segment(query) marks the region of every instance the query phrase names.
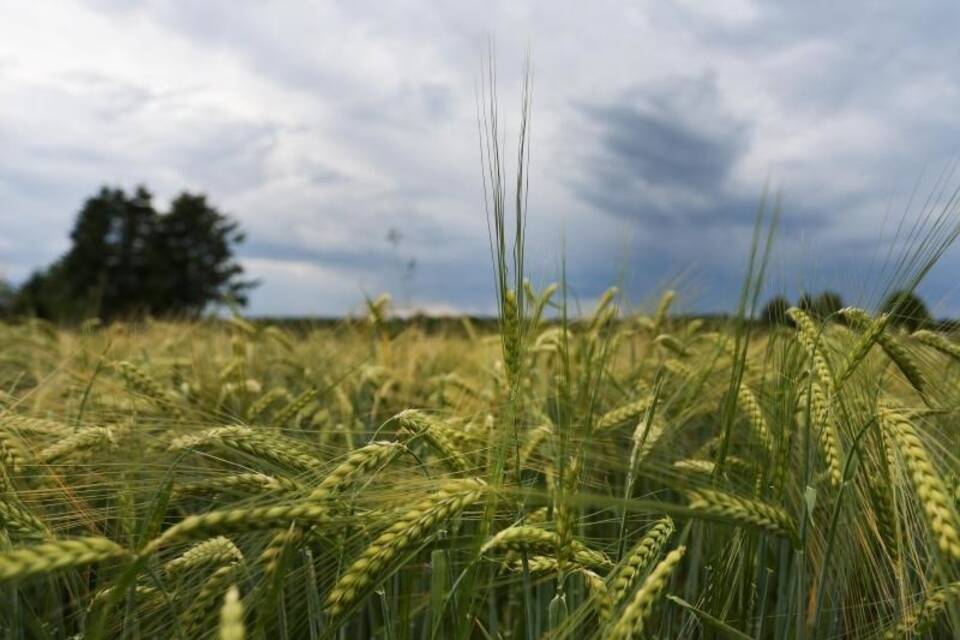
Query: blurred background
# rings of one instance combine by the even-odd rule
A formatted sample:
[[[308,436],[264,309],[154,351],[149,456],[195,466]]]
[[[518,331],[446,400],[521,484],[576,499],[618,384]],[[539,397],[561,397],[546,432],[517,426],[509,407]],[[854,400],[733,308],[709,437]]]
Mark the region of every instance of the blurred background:
[[[891,276],[888,256],[897,254],[932,193],[940,204],[949,199],[960,136],[960,43],[954,33],[960,7],[948,2],[801,3],[717,2],[487,2],[145,1],[0,1],[0,277],[7,285],[0,298],[37,312],[40,304],[83,316],[113,300],[141,300],[147,311],[202,311],[209,296],[233,295],[254,316],[339,316],[359,309],[365,297],[389,292],[400,312],[491,314],[496,308],[481,173],[476,103],[491,45],[507,145],[512,149],[520,114],[520,85],[528,50],[534,84],[527,265],[537,284],[557,279],[564,259],[572,294],[586,306],[615,284],[632,304],[654,299],[665,286],[680,290],[679,309],[694,314],[734,310],[765,185],[781,196],[781,226],[768,277],[769,296],[835,291],[848,303],[876,305]],[[936,316],[960,315],[956,300],[958,257],[949,254],[918,289]],[[200,276],[173,259],[195,250],[220,259]]]

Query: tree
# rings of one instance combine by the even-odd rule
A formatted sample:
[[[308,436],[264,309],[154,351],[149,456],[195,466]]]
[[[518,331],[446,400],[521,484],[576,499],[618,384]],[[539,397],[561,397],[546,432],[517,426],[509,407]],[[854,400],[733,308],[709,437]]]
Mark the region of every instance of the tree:
[[[820,293],[813,301],[813,309],[816,316],[822,320],[835,319],[838,317],[838,313],[844,306],[843,299],[838,293],[828,290]]]
[[[0,277],[0,318],[6,317],[12,311],[15,290],[11,284],[6,280]]]
[[[837,320],[837,312],[844,306],[842,298],[838,293],[827,290],[822,292],[815,297],[808,293],[802,294],[798,302],[797,306],[815,319],[822,321],[833,320]]]
[[[912,291],[900,290],[892,293],[886,298],[881,306],[881,311],[891,315],[891,324],[902,326],[912,331],[928,326],[933,323],[933,319],[926,305],[921,298]]]
[[[776,296],[767,303],[761,312],[761,321],[766,324],[771,326],[775,325],[788,323],[786,313],[790,306],[789,300],[782,296]]]
[[[238,225],[209,205],[205,196],[183,193],[173,201],[170,212],[160,217],[156,234],[154,263],[166,265],[164,269],[156,270],[150,285],[154,292],[156,312],[198,314],[211,301],[228,298],[243,306],[247,301],[246,293],[255,283],[241,280],[243,269],[232,257],[232,246],[243,242],[244,236],[238,229]]]
[[[797,307],[801,310],[812,316],[816,317],[816,310],[813,296],[808,293],[803,293],[798,300]]]
[[[255,284],[241,279],[243,268],[233,260],[233,247],[244,239],[236,224],[209,204],[204,195],[183,193],[174,200],[168,213],[159,213],[154,209],[150,192],[140,186],[129,198],[122,190],[103,187],[97,195],[87,200],[79,213],[70,236],[72,243],[70,250],[45,271],[35,273],[19,291],[14,306],[17,311],[51,319],[74,320],[95,315],[107,319],[147,314],[196,316],[210,304],[228,297],[239,304],[246,303],[245,292]]]

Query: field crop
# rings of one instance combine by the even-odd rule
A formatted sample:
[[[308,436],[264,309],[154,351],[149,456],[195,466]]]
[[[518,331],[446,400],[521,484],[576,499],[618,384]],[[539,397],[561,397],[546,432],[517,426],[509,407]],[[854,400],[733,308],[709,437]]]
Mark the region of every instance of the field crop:
[[[793,308],[791,324],[761,329],[737,322],[714,326],[671,318],[669,293],[652,315],[620,314],[612,291],[586,319],[545,321],[544,309],[563,309],[554,289],[527,289],[504,300],[521,310],[514,338],[452,324],[429,334],[414,325],[387,325],[382,303],[369,316],[333,327],[290,331],[237,318],[225,322],[120,324],[61,331],[36,320],[0,331],[0,631],[4,637],[220,638],[850,638],[954,637],[960,627],[960,429],[960,349],[950,336],[925,330],[910,334],[883,317],[850,308],[824,322]]]
[[[524,274],[528,96],[524,96],[515,197],[508,198],[494,93],[481,97],[480,128],[498,320],[497,331],[479,330],[466,318],[427,333],[419,324],[390,322],[387,298],[368,301],[368,316],[325,327],[230,320],[120,323],[58,328],[37,320],[0,328],[0,632],[7,638],[380,638],[386,640],[538,638],[704,638],[825,640],[832,638],[956,638],[960,630],[960,344],[933,324],[909,331],[898,315],[848,307],[826,315],[791,307],[778,322],[754,322],[774,225],[766,235],[761,207],[737,314],[708,322],[671,315],[674,293],[667,291],[649,315],[626,311],[615,288],[602,295],[591,313],[571,313],[567,281],[537,290]],[[902,236],[913,248],[891,266],[888,283],[913,289],[960,232],[955,194],[941,207],[932,203]]]

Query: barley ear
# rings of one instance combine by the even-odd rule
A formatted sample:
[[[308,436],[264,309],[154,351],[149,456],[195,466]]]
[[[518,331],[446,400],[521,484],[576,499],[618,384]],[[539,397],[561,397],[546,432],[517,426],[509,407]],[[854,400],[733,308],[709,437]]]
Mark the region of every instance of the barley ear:
[[[240,599],[239,591],[236,585],[232,585],[228,590],[224,598],[220,613],[219,640],[244,640],[245,634],[245,629],[243,620],[244,614],[243,605]]]
[[[686,547],[680,546],[669,553],[653,570],[624,609],[620,617],[606,636],[610,640],[628,640],[635,637],[643,637],[644,624],[656,603],[659,599],[671,576],[684,555]]]
[[[887,430],[905,461],[931,530],[936,538],[938,546],[941,552],[960,561],[960,524],[950,495],[939,473],[932,462],[914,427],[906,417],[896,412],[887,412],[883,418],[883,425]]]
[[[53,541],[0,553],[0,582],[23,579],[63,569],[74,568],[95,563],[124,557],[129,555],[126,549],[106,538],[100,537],[88,537]]]

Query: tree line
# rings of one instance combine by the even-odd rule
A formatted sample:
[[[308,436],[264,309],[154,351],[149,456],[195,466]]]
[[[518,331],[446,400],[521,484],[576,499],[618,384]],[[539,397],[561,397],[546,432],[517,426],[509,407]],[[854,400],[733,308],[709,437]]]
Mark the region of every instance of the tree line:
[[[882,302],[879,312],[891,314],[891,324],[904,327],[911,331],[932,326],[937,324],[923,300],[913,291],[899,290],[889,294]],[[842,321],[839,312],[845,305],[841,296],[834,291],[825,291],[815,296],[805,293],[798,299],[796,306],[820,321]],[[791,324],[786,312],[792,305],[785,296],[775,296],[765,305],[760,314],[760,320],[767,325]]]
[[[245,239],[237,223],[211,205],[204,194],[185,192],[174,198],[166,212],[155,209],[152,194],[142,185],[129,194],[122,189],[105,187],[86,200],[78,214],[70,234],[71,246],[67,252],[45,269],[36,271],[17,290],[8,285],[0,288],[0,310],[8,315],[37,317],[66,323],[96,316],[106,321],[147,315],[197,317],[212,303],[229,301],[238,305],[246,304],[248,292],[256,283],[243,279],[243,269],[234,256],[234,248]]]

